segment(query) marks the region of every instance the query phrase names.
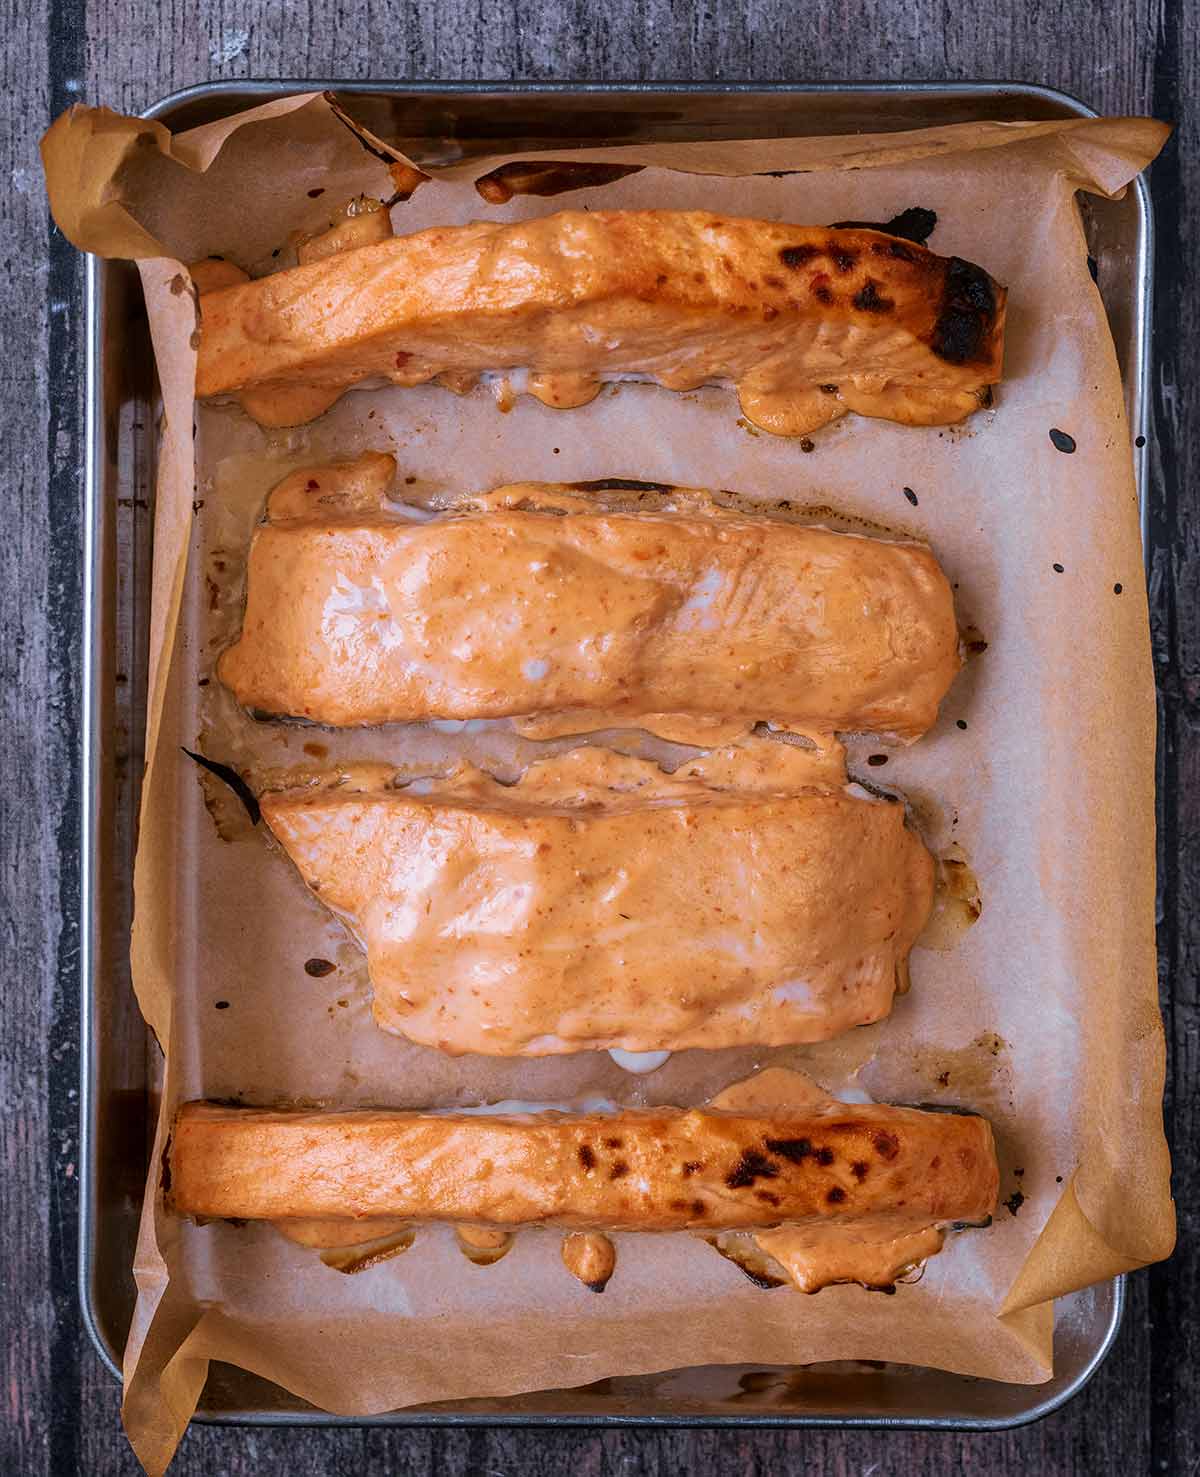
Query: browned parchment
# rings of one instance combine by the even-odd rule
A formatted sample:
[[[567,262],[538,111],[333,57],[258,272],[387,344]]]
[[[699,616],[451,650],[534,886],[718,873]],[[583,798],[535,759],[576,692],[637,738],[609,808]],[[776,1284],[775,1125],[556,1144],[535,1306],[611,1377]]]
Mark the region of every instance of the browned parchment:
[[[1100,300],[1088,274],[1073,191],[1117,192],[1159,149],[1165,130],[1147,119],[967,125],[896,135],[643,147],[543,156],[635,162],[648,167],[600,190],[486,206],[471,182],[512,155],[424,166],[434,178],[392,209],[397,231],[481,216],[506,220],[582,205],[709,207],[800,222],[886,218],[914,203],[939,211],[933,249],[975,259],[1011,288],[1006,376],[994,409],[960,429],[927,432],[849,418],[814,438],[815,451],[747,429],[731,394],[620,386],[579,411],[555,412],[526,399],[504,416],[484,390],[461,399],[436,388],[353,392],[310,428],[264,433],[233,409],[193,404],[195,304],[181,263],[215,251],[261,271],[294,229],[314,229],[350,194],[391,195],[396,181],[317,97],[296,97],[172,139],[160,125],[79,108],[58,121],[44,144],[51,199],[60,227],[82,248],[140,259],[162,382],[165,420],[156,515],[150,702],[133,954],[138,999],[167,1053],[164,1115],[184,1096],[436,1106],[510,1098],[694,1103],[767,1061],[802,1066],[831,1090],[864,1089],[880,1100],[966,1102],[989,1113],[999,1130],[1005,1195],[1023,1194],[990,1231],[956,1237],[919,1283],[887,1299],[839,1286],[813,1297],[756,1291],[703,1244],[684,1237],[620,1237],[618,1274],[599,1300],[561,1271],[554,1235],[529,1231],[494,1269],[473,1268],[439,1230],[424,1231],[404,1257],[345,1278],[265,1227],[183,1226],[164,1215],[151,1177],[137,1258],[138,1308],[126,1356],[125,1424],[146,1467],[162,1470],[193,1410],[211,1357],[245,1365],[332,1411],[371,1412],[431,1400],[525,1391],[696,1363],[888,1359],[1031,1383],[1049,1376],[1053,1297],[1168,1254],[1174,1229],[1160,1111],[1163,1052],[1153,958],[1153,694],[1136,507],[1118,371]],[[397,455],[405,495],[419,501],[521,478],[640,477],[794,499],[930,539],[957,585],[960,614],[988,643],[955,684],[934,733],[909,751],[854,740],[850,767],[906,791],[934,849],[960,848],[981,880],[983,916],[953,949],[914,954],[914,988],[888,1021],[825,1047],[679,1054],[648,1078],[625,1075],[603,1054],[517,1063],[445,1058],[374,1030],[362,960],[277,851],[199,780],[180,743],[243,767],[302,762],[314,732],[250,723],[206,677],[237,626],[245,546],[270,484],[292,467],[370,447]],[[367,756],[426,773],[461,753],[511,774],[537,749],[495,726],[450,733],[425,727],[317,737],[330,761]],[[317,981],[301,967],[314,954],[337,966]],[[1073,456],[1054,450],[1051,426],[1077,439]],[[627,733],[623,746],[665,752]]]

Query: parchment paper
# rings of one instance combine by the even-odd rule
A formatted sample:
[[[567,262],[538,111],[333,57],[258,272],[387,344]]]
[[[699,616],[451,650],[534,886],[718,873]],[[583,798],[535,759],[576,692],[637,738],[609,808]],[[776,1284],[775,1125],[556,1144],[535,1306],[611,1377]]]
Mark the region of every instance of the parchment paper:
[[[167,1053],[166,1085],[136,1264],[139,1300],[125,1360],[127,1431],[148,1470],[164,1468],[199,1396],[210,1358],[244,1365],[332,1412],[371,1413],[425,1401],[514,1393],[695,1364],[885,1359],[1025,1383],[1050,1377],[1053,1297],[1169,1254],[1174,1230],[1160,1108],[1164,1046],[1156,1002],[1153,918],[1154,701],[1136,500],[1118,369],[1100,298],[1088,272],[1074,190],[1117,193],[1160,148],[1166,130],[1148,119],[964,125],[891,135],[610,149],[542,157],[616,159],[649,167],[601,189],[487,207],[470,182],[505,158],[416,160],[434,176],[392,212],[397,231],[476,218],[517,219],[566,207],[701,207],[795,221],[884,220],[912,204],[939,212],[932,249],[977,261],[1011,289],[1005,377],[994,409],[953,430],[916,430],[850,417],[802,445],[747,428],[730,393],[613,386],[584,409],[556,413],[526,398],[504,415],[485,389],[461,399],[437,388],[353,392],[309,428],[266,433],[234,409],[193,404],[195,305],[182,263],[215,252],[262,271],[294,229],[315,229],[351,194],[391,195],[393,179],[319,98],[302,96],[172,139],[160,125],[79,108],[59,119],[43,145],[58,225],[83,249],[140,259],[163,390],[164,424],[156,510],[150,699],[133,944],[134,979],[143,1011]],[[372,756],[427,774],[463,752],[505,774],[538,750],[497,725],[453,735],[423,727],[351,735],[251,723],[208,676],[239,621],[245,548],[269,486],[289,469],[370,448],[395,452],[404,496],[420,502],[513,480],[619,476],[731,488],[768,501],[783,497],[930,540],[956,585],[960,616],[988,645],[955,682],[935,731],[910,750],[851,740],[851,772],[903,790],[933,850],[967,859],[981,884],[982,917],[950,950],[914,953],[912,990],[887,1021],[818,1048],[678,1054],[650,1077],[625,1075],[602,1053],[521,1062],[442,1057],[374,1029],[363,960],[274,846],[180,752],[181,743],[244,769]],[[350,1278],[261,1226],[184,1226],[161,1212],[158,1190],[164,1127],[179,1100],[196,1096],[429,1106],[605,1094],[625,1103],[695,1103],[765,1063],[801,1066],[834,1092],[849,1086],[886,1101],[965,1103],[989,1114],[999,1133],[1005,1205],[991,1230],[953,1237],[919,1282],[886,1299],[855,1287],[763,1294],[700,1242],[684,1236],[620,1236],[618,1271],[602,1299],[582,1290],[558,1265],[558,1236],[530,1230],[495,1268],[472,1267],[444,1228],[424,1230],[406,1255]],[[667,752],[628,732],[612,739],[632,751]],[[302,969],[314,955],[337,965],[319,980]],[[1072,456],[1051,445],[1052,426],[1076,438]]]

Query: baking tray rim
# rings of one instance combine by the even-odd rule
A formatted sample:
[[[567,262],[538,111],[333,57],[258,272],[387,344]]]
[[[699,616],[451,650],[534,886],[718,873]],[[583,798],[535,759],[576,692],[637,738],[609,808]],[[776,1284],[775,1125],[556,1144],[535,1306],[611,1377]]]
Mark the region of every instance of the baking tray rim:
[[[371,1416],[349,1416],[314,1410],[231,1413],[206,1413],[198,1410],[192,1419],[204,1424],[246,1427],[263,1425],[341,1427],[346,1428],[403,1426],[426,1427],[614,1427],[692,1429],[725,1428],[782,1428],[932,1430],[979,1432],[1010,1430],[1030,1425],[1057,1411],[1088,1385],[1110,1353],[1124,1318],[1127,1277],[1123,1274],[1112,1278],[1113,1306],[1100,1341],[1084,1365],[1069,1383],[1022,1412],[1000,1416],[927,1416],[749,1412],[744,1414],[642,1414],[534,1412],[493,1413],[402,1410]],[[979,1384],[1003,1383],[980,1379]]]
[[[85,269],[85,480],[83,505],[81,802],[80,971],[81,976],[78,1289],[83,1325],[102,1363],[115,1378],[122,1378],[122,1358],[102,1327],[93,1296],[92,1262],[97,1217],[95,1140],[97,1035],[92,1020],[95,960],[95,872],[100,781],[100,697],[95,650],[100,614],[95,600],[101,586],[96,504],[103,482],[102,376],[105,346],[101,311],[101,262],[89,254]],[[311,91],[350,93],[516,97],[559,96],[783,96],[861,95],[880,99],[917,95],[975,98],[1031,97],[1060,108],[1066,116],[1098,117],[1097,111],[1069,92],[1040,84],[1003,80],[842,81],[821,83],[653,81],[577,82],[529,79],[380,82],[367,79],[246,79],[199,83],[168,93],[139,115],[157,121],[194,102],[246,97],[265,100]],[[1079,1394],[1112,1351],[1125,1312],[1125,1274],[1111,1281],[1111,1308],[1100,1339],[1082,1367],[1066,1385],[1024,1410],[999,1416],[784,1413],[725,1414],[395,1411],[373,1416],[341,1416],[319,1410],[195,1413],[193,1420],[212,1425],[483,1427],[841,1428],[982,1431],[1015,1429],[1045,1418]],[[1148,326],[1153,285],[1153,210],[1144,173],[1131,184],[1137,211],[1133,340],[1127,371],[1133,386],[1131,430],[1144,550],[1148,525],[1146,417],[1150,351]]]

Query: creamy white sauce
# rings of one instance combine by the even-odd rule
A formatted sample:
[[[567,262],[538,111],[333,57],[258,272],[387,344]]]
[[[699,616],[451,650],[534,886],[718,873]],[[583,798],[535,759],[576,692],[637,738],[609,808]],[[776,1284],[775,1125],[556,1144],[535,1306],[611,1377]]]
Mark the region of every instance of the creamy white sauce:
[[[361,625],[360,617],[365,614],[387,613],[389,607],[386,595],[378,581],[373,579],[370,585],[362,586],[354,584],[341,570],[336,576],[335,587],[326,598],[324,612],[329,633],[333,639],[352,639],[358,632]]]
[[[512,368],[506,370],[484,372],[480,378],[502,397],[506,387],[511,393],[518,394],[528,393],[528,384],[530,373],[529,368]]]
[[[647,1074],[657,1070],[666,1062],[671,1055],[670,1051],[631,1052],[620,1048],[611,1048],[608,1052],[613,1061],[625,1071],[635,1074]]]
[[[847,1085],[836,1092],[837,1100],[845,1103],[866,1104],[873,1104],[876,1100],[862,1088],[851,1085]]]
[[[773,990],[772,997],[778,1004],[814,1005],[814,993],[812,985],[807,981],[798,978],[786,981]]]
[[[390,602],[382,581],[378,576],[372,576],[368,585],[357,585],[339,570],[335,586],[326,598],[323,612],[326,631],[330,639],[352,641],[358,639],[366,627],[364,622],[369,619],[371,631],[385,649],[390,651],[402,649],[407,645],[404,632],[390,616]]]
[[[531,659],[524,662],[522,668],[523,675],[530,681],[539,681],[548,675],[550,668],[550,662],[545,659]]]
[[[713,612],[714,601],[723,583],[722,571],[713,568],[705,571],[692,587],[692,591],[680,607],[675,618],[675,624],[684,629],[715,629],[720,622]]]
[[[709,936],[709,946],[713,951],[725,955],[740,965],[750,967],[754,965],[762,952],[763,940],[761,933],[757,929],[747,937],[730,931],[713,931]]]
[[[437,732],[449,734],[467,733],[472,734],[484,731],[490,727],[499,727],[509,720],[475,719],[468,720],[458,719],[430,719],[429,726]]]
[[[570,1053],[577,1049],[573,1044],[567,1042],[562,1038],[554,1034],[545,1034],[530,1039],[527,1044],[527,1054],[537,1055],[545,1053]]]
[[[398,518],[416,523],[426,523],[434,520],[440,516],[439,510],[426,508],[385,497],[382,502],[382,506],[389,512],[395,514]]]
[[[574,1101],[551,1101],[505,1100],[477,1105],[430,1110],[433,1116],[522,1116],[543,1114],[553,1112],[572,1114],[614,1114],[619,1111],[617,1105],[609,1099],[601,1097],[587,1097]]]
[[[472,906],[462,909],[443,931],[443,936],[466,938],[474,935],[491,933],[508,936],[517,921],[524,918],[532,896],[532,886],[524,882],[516,882],[498,888]],[[553,1049],[562,1050],[566,1044],[556,1036],[544,1036],[529,1044],[533,1046],[553,1042]]]

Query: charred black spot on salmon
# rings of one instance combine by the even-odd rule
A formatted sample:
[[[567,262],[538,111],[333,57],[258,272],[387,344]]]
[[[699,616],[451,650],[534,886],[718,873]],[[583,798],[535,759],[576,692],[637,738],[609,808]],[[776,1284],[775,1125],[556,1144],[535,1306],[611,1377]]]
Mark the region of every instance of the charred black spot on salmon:
[[[603,1142],[606,1148],[618,1150],[623,1147],[623,1139],[619,1137],[606,1137]]]
[[[911,264],[920,260],[917,254],[899,240],[885,243],[874,243],[871,248],[872,254],[878,257],[901,260]]]
[[[846,1198],[846,1192],[841,1186],[832,1186],[828,1192],[826,1198],[828,1204],[839,1204],[844,1202]]]
[[[986,351],[996,319],[997,307],[994,285],[987,273],[974,264],[953,256],[948,260],[941,309],[931,337],[931,348],[936,355],[949,363],[961,365],[986,358]]]
[[[783,264],[790,269],[797,269],[804,265],[820,254],[820,248],[809,244],[781,248],[778,254]]]
[[[754,1192],[755,1198],[761,1202],[775,1206],[780,1205],[780,1197],[772,1192],[760,1189]]]
[[[334,971],[336,967],[332,961],[319,957],[313,957],[306,960],[304,967],[305,973],[314,978],[325,977]]]
[[[547,197],[573,190],[600,187],[637,172],[644,166],[574,161],[509,162],[479,177],[475,182],[476,191],[488,203],[498,205],[506,203],[516,195]]]
[[[740,1158],[726,1177],[724,1182],[730,1190],[752,1186],[757,1178],[772,1179],[779,1175],[779,1166],[756,1150],[749,1148],[744,1150]]]
[[[858,253],[843,249],[833,248],[830,253],[831,258],[837,271],[842,274],[850,273],[858,260]]]
[[[800,1163],[814,1154],[813,1144],[806,1138],[796,1138],[788,1139],[766,1138],[764,1144],[769,1152],[795,1163]]]
[[[851,1171],[857,1181],[862,1182],[869,1172],[869,1165],[864,1161],[856,1161],[851,1164]]]
[[[658,274],[656,277],[656,286],[660,287],[666,284],[668,280],[667,274]]]
[[[1020,1190],[1014,1190],[1013,1194],[1003,1203],[1013,1217],[1017,1215],[1026,1198]]]
[[[691,1210],[694,1217],[699,1218],[704,1218],[707,1214],[707,1207],[703,1201],[699,1199],[694,1199],[691,1203]]]
[[[684,1177],[688,1177],[700,1171],[703,1166],[701,1161],[685,1161],[681,1167],[681,1171]]]
[[[629,1167],[628,1163],[622,1160],[618,1160],[611,1166],[609,1174],[610,1180],[617,1180],[629,1174]]]
[[[813,294],[823,305],[830,305],[834,300],[834,296],[832,292],[829,288],[822,285],[815,285],[812,289]]]
[[[259,801],[240,774],[229,766],[201,755],[181,746],[184,753],[192,760],[226,784],[238,797],[254,825],[258,824],[261,817]]]
[[[818,1164],[824,1167],[827,1167],[833,1164],[835,1157],[833,1150],[826,1145],[817,1149],[815,1155]]]
[[[834,395],[838,393],[838,386],[835,384],[821,384],[818,388],[823,393],[831,395]]]
[[[895,1135],[886,1131],[880,1130],[874,1133],[872,1137],[873,1146],[880,1157],[886,1161],[894,1160],[899,1154],[899,1142]]]
[[[935,211],[921,207],[910,207],[884,223],[859,221],[843,221],[834,223],[830,229],[843,230],[872,230],[923,246],[936,226],[938,217]],[[872,250],[888,249],[892,255],[901,256],[900,242],[880,244]],[[912,259],[910,255],[900,259]]]
[[[595,1167],[596,1160],[595,1155],[590,1146],[584,1144],[579,1146],[578,1151],[578,1157],[580,1162],[584,1169],[590,1171]]]
[[[669,1208],[673,1210],[686,1210],[688,1207],[688,1201],[681,1199],[674,1199],[669,1202]]]
[[[1076,449],[1076,441],[1071,435],[1057,428],[1050,428],[1049,437],[1056,449],[1065,454],[1073,454]]]
[[[886,313],[894,307],[894,300],[881,296],[878,290],[878,285],[873,279],[869,279],[853,298],[853,306],[859,310],[879,314]]]
[[[631,491],[665,494],[673,493],[676,489],[674,485],[656,482],[619,478],[605,478],[589,481],[584,481],[567,484],[569,490],[587,493],[597,493],[607,491]]]

